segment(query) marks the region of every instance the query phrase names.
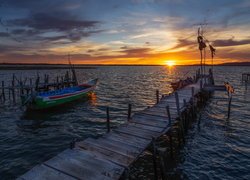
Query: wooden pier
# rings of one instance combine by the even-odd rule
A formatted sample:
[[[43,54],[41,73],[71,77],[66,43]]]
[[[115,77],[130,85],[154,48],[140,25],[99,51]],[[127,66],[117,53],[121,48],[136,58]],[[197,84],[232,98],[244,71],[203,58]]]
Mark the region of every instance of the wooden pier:
[[[71,148],[64,151],[53,158],[41,164],[36,166],[26,173],[18,178],[18,180],[26,180],[59,179],[64,180],[83,179],[118,179],[128,171],[130,167],[139,157],[152,143],[156,139],[170,131],[174,123],[179,123],[184,131],[185,130],[188,119],[184,117],[189,115],[194,112],[197,105],[200,101],[200,95],[203,91],[205,86],[213,84],[213,78],[211,74],[210,75],[196,76],[196,82],[167,95],[163,95],[159,99],[159,92],[157,93],[157,103],[151,107],[149,107],[142,111],[136,113],[131,116],[131,104],[129,107],[128,118],[124,124],[115,129],[110,130],[109,123],[107,125],[108,133],[97,139],[92,138],[88,138],[83,141],[77,142],[72,144]],[[109,122],[109,117],[107,117],[107,122]]]

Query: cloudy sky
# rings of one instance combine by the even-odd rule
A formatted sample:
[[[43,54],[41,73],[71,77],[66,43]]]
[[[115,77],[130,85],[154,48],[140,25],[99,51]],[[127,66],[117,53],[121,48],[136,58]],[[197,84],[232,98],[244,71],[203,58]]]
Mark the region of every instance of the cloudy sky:
[[[67,54],[70,53],[74,63],[100,64],[163,64],[167,61],[171,60],[176,62],[176,64],[188,64],[198,63],[199,55],[196,40],[198,24],[206,22],[207,24],[204,28],[206,38],[214,45],[217,51],[215,61],[218,63],[240,61],[250,61],[250,0],[145,0],[37,0],[0,0],[0,62],[8,63],[12,62],[23,63],[67,63]],[[207,52],[209,61],[209,52]]]

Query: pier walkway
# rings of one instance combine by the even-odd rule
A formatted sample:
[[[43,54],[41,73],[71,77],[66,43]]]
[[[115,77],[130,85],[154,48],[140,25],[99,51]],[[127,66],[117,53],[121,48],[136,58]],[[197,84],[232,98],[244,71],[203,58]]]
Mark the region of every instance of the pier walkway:
[[[141,153],[151,144],[153,138],[157,138],[169,131],[173,123],[178,120],[182,111],[186,108],[185,103],[190,102],[197,93],[199,93],[204,83],[205,78],[200,79],[194,84],[189,85],[171,94],[162,97],[157,104],[142,111],[136,113],[124,124],[97,139],[92,138],[88,138],[83,141],[76,143],[74,149],[67,149],[53,158],[41,164],[36,166],[17,179],[20,180],[27,180],[58,179],[62,180],[89,179],[119,179],[132,163],[136,161]],[[165,108],[169,106],[169,111]],[[168,114],[170,114],[171,120],[168,115]]]

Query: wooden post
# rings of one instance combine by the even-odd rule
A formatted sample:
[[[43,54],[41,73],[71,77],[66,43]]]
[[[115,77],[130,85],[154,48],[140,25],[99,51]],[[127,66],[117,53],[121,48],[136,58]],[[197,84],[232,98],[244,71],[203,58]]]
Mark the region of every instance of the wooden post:
[[[169,121],[170,130],[169,131],[169,136],[170,150],[171,158],[173,158],[173,148],[172,145],[173,147],[172,139],[171,126],[172,126],[171,121],[171,116],[169,107],[167,104],[166,108]]]
[[[158,180],[157,166],[156,157],[156,149],[155,142],[155,138],[152,138],[153,152],[153,158],[154,172],[154,179],[157,180]]]
[[[173,158],[173,144],[172,135],[172,131],[170,128],[169,133],[169,137],[170,149],[170,153],[172,160]]]
[[[171,126],[171,117],[169,107],[167,104],[166,108],[169,122],[170,128]]]
[[[164,180],[166,180],[167,174],[166,173],[166,169],[164,157],[164,151],[160,150],[158,150],[160,165],[161,175],[161,179]]]
[[[178,116],[180,116],[180,112],[179,101],[178,92],[175,92],[176,105],[177,109]]]
[[[107,124],[106,123],[107,126],[107,131],[109,134],[110,130],[110,120],[109,111],[109,107],[107,107],[106,112],[107,118],[107,122],[106,120]]]
[[[15,95],[15,84],[13,79],[12,81],[12,94],[13,102],[15,103],[16,102]]]
[[[2,96],[4,102],[5,100],[5,94],[4,81],[2,81]]]
[[[192,97],[194,97],[194,90],[195,90],[193,86],[191,89]]]
[[[130,121],[131,117],[131,113],[132,105],[130,104],[128,104],[128,116],[127,120]]]
[[[184,107],[188,106],[187,105],[186,99],[183,99]]]
[[[74,149],[75,147],[76,140],[75,139],[71,141],[70,145],[70,149]]]
[[[231,118],[230,117],[231,105],[232,98],[232,94],[229,99],[228,108],[228,118],[227,119]]]
[[[156,90],[156,101],[158,105],[159,102],[159,90]]]

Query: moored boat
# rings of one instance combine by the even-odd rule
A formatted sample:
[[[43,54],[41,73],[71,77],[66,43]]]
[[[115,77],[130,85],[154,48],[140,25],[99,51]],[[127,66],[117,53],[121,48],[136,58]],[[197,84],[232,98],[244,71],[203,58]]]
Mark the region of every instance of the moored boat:
[[[22,101],[22,104],[27,106],[26,107],[29,109],[36,110],[41,110],[50,108],[54,107],[74,101],[84,97],[88,95],[92,92],[93,92],[97,84],[98,80],[99,79],[94,79],[84,84],[80,84],[72,87],[69,87],[57,90],[53,90],[45,92],[36,92],[36,93],[21,97]]]

